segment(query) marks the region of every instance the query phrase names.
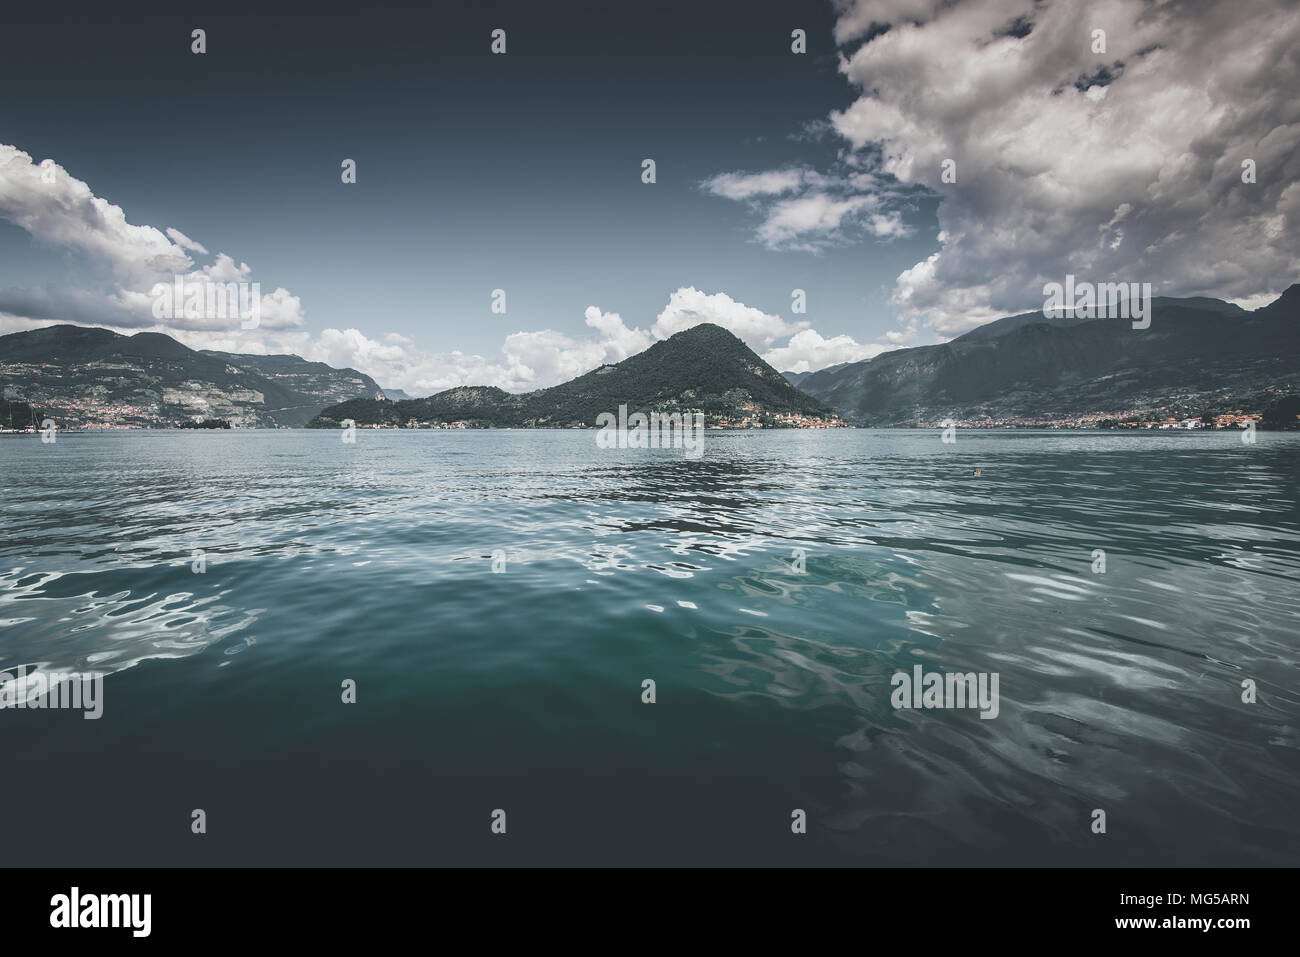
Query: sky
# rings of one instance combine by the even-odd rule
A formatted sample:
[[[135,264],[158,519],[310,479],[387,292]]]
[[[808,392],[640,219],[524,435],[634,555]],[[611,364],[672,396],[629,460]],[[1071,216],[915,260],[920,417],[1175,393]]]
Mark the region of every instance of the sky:
[[[420,395],[467,383],[524,391],[561,382],[705,320],[727,326],[780,371],[808,371],[910,345],[943,342],[995,317],[1042,308],[1044,284],[1072,274],[1081,280],[1151,282],[1156,294],[1220,296],[1253,309],[1300,279],[1300,5],[1284,0],[1227,3],[1144,0],[849,0],[764,3],[704,0],[634,3],[461,0],[454,2],[222,6],[216,13],[142,4],[126,15],[102,5],[6,8],[0,21],[0,334],[63,321],[169,333],[194,348],[289,353],[365,371],[382,385]],[[156,286],[176,277],[259,283],[262,299],[257,329],[225,317],[155,318]],[[505,30],[505,54],[492,53],[493,30]],[[193,53],[193,29],[205,30],[206,53]],[[343,160],[356,161],[356,183],[343,183]],[[654,160],[654,183],[643,182],[643,160]]]

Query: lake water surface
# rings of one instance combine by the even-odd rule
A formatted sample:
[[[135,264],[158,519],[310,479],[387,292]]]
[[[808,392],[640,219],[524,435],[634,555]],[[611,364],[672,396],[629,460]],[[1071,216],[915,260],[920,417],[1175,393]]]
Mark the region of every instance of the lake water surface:
[[[101,719],[66,711],[0,709],[0,805],[9,864],[793,864],[1300,865],[1300,680],[1300,436],[1263,433],[1249,446],[1235,434],[962,433],[948,446],[934,432],[842,430],[829,432],[708,432],[702,460],[675,450],[598,450],[593,431],[360,431],[352,446],[323,431],[131,432],[0,439],[4,533],[0,551],[0,669],[105,673]],[[891,677],[923,670],[998,674],[1000,711],[894,709]],[[208,834],[190,833],[193,808],[206,810]],[[507,835],[490,833],[492,810],[507,811]],[[791,833],[792,810],[807,812],[807,835]],[[344,679],[356,681],[357,703],[341,703]],[[1091,832],[1095,809],[1106,811],[1106,834]],[[643,680],[654,679],[656,703],[642,703]],[[1245,679],[1257,685],[1256,702],[1242,702]]]

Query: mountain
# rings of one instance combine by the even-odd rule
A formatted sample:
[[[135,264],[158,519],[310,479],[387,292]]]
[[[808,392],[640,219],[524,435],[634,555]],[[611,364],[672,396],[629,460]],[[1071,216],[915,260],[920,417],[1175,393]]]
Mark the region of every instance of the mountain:
[[[958,338],[973,341],[996,338],[1028,325],[1049,322],[1057,328],[1064,328],[1095,320],[1072,317],[1051,320],[1045,319],[1042,310],[1008,317],[989,322],[975,328]],[[1176,298],[1172,297],[1153,297],[1152,302],[1153,315],[1156,310],[1163,311],[1178,307],[1182,307],[1229,315],[1249,315],[1242,308],[1233,304],[1207,297]]]
[[[392,402],[357,399],[323,410],[313,425],[329,428],[348,418],[359,424],[404,425],[413,420],[419,423],[465,422],[473,425],[499,427],[543,427],[594,426],[599,413],[617,414],[621,404],[630,412],[703,412],[709,424],[794,425],[797,418],[824,419],[834,415],[826,405],[795,388],[731,333],[709,322],[680,332],[617,364],[606,365],[563,384],[523,394],[512,394],[493,387],[459,387],[421,399]]]
[[[414,398],[402,390],[385,387],[380,388],[386,398],[393,401],[408,400]]]
[[[930,425],[949,418],[970,424],[1029,424],[1084,417],[1125,418],[1157,413],[1199,415],[1207,411],[1233,411],[1250,404],[1257,413],[1280,396],[1300,391],[1300,283],[1267,306],[1251,312],[1215,299],[1153,298],[1150,328],[1136,331],[1126,319],[1046,319],[1040,311],[997,320],[944,344],[903,349],[803,377],[800,388],[834,407],[856,424],[878,426]]]
[[[787,371],[781,373],[784,378],[793,385],[797,387],[807,378],[815,373],[811,371],[801,372],[791,372]],[[817,371],[830,372],[842,368],[850,363],[840,363]]]
[[[387,394],[388,390],[383,390],[368,376],[352,368],[338,369],[321,362],[312,362],[294,355],[251,355],[233,354],[203,350],[202,354],[218,358],[227,363],[258,374],[300,394],[309,397],[316,410],[357,396]]]
[[[361,393],[379,394],[379,387],[368,377],[352,369],[339,370],[292,356],[251,356],[196,351],[161,333],[146,333],[124,336],[106,329],[68,325],[56,325],[0,337],[0,376],[10,396],[19,396],[66,428],[90,425],[167,426],[199,418],[220,418],[242,427],[302,426],[324,405]]]

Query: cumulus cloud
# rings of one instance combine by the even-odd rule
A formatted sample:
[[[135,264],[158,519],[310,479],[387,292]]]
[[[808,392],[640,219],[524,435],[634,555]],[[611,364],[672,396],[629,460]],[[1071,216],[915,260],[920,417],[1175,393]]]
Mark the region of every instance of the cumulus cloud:
[[[1150,281],[1158,292],[1247,300],[1275,295],[1300,277],[1300,102],[1294,91],[1300,87],[1300,9],[1293,4],[1116,0],[1095,4],[1025,0],[839,0],[836,39],[848,48],[840,69],[861,93],[853,105],[831,114],[832,125],[852,147],[878,159],[879,170],[902,183],[931,189],[939,196],[940,250],[899,275],[892,299],[904,323],[920,322],[939,335],[955,335],[989,319],[1041,303],[1042,284],[1071,273],[1098,281]],[[1257,183],[1242,183],[1244,160],[1255,161]],[[943,162],[956,162],[957,182],[941,181]],[[1105,30],[1105,53],[1093,53],[1093,29]]]
[[[904,223],[900,214],[896,211],[891,213],[872,215],[869,221],[871,231],[878,237],[884,238],[902,236],[908,234],[908,229]]]
[[[744,200],[759,196],[777,195],[794,191],[803,186],[807,172],[799,169],[786,169],[773,171],[754,173],[744,173],[740,172],[720,174],[702,183],[704,189],[716,195],[735,200]]]
[[[155,321],[150,317],[145,323],[137,311],[122,304],[111,294],[55,286],[13,287],[0,289],[0,315],[11,320],[7,328],[12,329],[33,327],[19,324],[18,320],[31,320],[35,326],[66,322],[80,324],[101,324],[117,328],[130,328],[136,331],[143,325],[152,325]]]
[[[860,343],[845,334],[826,339],[804,321],[792,322],[737,301],[724,293],[707,294],[693,287],[682,287],[673,293],[651,330],[656,337],[662,339],[704,322],[711,322],[731,331],[777,370],[795,372],[816,371],[828,366],[870,358],[896,347],[895,343],[882,344]],[[773,347],[774,342],[789,337],[785,345]]]
[[[648,347],[653,340],[650,334],[639,329],[629,329],[617,313],[603,313],[597,306],[589,306],[585,311],[585,323],[599,333],[595,339],[578,340],[553,330],[515,333],[507,337],[502,349],[506,357],[506,367],[514,381],[529,388],[536,388],[557,384],[585,373],[601,365],[618,362]]]
[[[410,338],[394,333],[373,337],[357,329],[328,328],[317,334],[295,331],[269,336],[240,331],[169,330],[171,334],[192,348],[250,354],[289,353],[340,368],[354,368],[371,376],[382,386],[401,389],[412,395],[425,395],[463,385],[495,386],[513,392],[524,392],[559,384],[605,364],[619,362],[654,343],[654,335],[638,328],[629,328],[620,316],[590,305],[584,312],[585,323],[595,334],[581,339],[550,329],[516,332],[504,337],[499,358],[458,351],[428,353]]]
[[[419,396],[462,385],[491,385],[517,393],[556,385],[606,364],[619,362],[672,335],[708,321],[729,329],[780,371],[807,371],[870,357],[895,346],[891,344],[859,344],[848,336],[824,338],[804,322],[791,322],[740,302],[724,293],[707,293],[690,286],[675,291],[649,331],[629,326],[619,314],[588,306],[583,318],[593,334],[579,338],[551,329],[514,333],[505,337],[499,358],[457,352],[428,354],[400,335],[374,340],[355,329],[326,331],[316,338],[303,333],[281,338],[276,351],[286,351],[339,367],[353,367],[365,372],[381,384]],[[234,352],[251,351],[231,344],[228,335],[224,345],[203,345]],[[185,341],[193,347],[198,340],[211,341],[208,333],[195,333]],[[787,339],[787,344],[773,348],[774,343]]]
[[[813,329],[805,329],[795,334],[785,346],[770,350],[762,355],[763,360],[778,370],[785,372],[801,372],[816,371],[833,365],[864,360],[890,350],[896,346],[881,344],[861,344],[845,334],[826,339]]]
[[[885,340],[893,346],[904,346],[912,344],[918,339],[918,331],[914,320],[904,328],[887,331],[884,336]]]
[[[156,284],[171,284],[178,275],[188,282],[254,282],[250,267],[222,253],[207,265],[198,265],[189,253],[208,255],[207,249],[176,229],[130,224],[123,209],[94,194],[88,185],[49,158],[36,164],[30,155],[13,146],[0,144],[0,217],[14,223],[42,242],[75,250],[109,271],[112,286],[101,290],[60,287],[0,289],[0,313],[27,319],[89,322],[130,329],[153,328],[159,323],[153,312]],[[260,295],[260,327],[267,330],[294,328],[304,322],[300,300],[281,287]],[[163,330],[216,330],[241,324],[239,315],[186,317],[180,309]]]
[[[208,250],[200,244],[190,239],[178,230],[169,227],[166,231],[166,235],[179,246],[184,249],[206,255],[208,255]]]
[[[104,326],[125,334],[148,330],[167,333],[191,348],[260,355],[287,353],[340,368],[354,368],[371,376],[382,386],[402,389],[411,395],[425,395],[462,385],[491,385],[513,392],[524,392],[559,384],[606,364],[619,362],[678,332],[707,321],[727,327],[780,371],[814,371],[830,365],[869,358],[895,345],[859,344],[847,335],[824,338],[804,322],[792,323],[740,303],[724,293],[706,294],[689,286],[676,291],[650,331],[629,327],[620,315],[589,305],[583,317],[595,335],[579,339],[551,329],[506,335],[498,359],[456,351],[441,353],[423,351],[412,339],[392,332],[375,338],[355,328],[326,328],[316,335],[300,329],[258,330],[126,326],[92,319],[100,300],[86,296],[87,324]],[[62,314],[49,319],[0,315],[0,335],[73,320]],[[784,346],[770,348],[775,341],[791,337]]]
[[[828,234],[839,228],[845,217],[875,203],[875,198],[870,196],[858,196],[841,199],[836,199],[824,193],[813,193],[778,203],[772,210],[758,231],[759,236],[770,246],[776,247],[811,234]]]
[[[850,241],[858,233],[884,239],[905,235],[909,232],[898,210],[884,210],[882,204],[896,199],[901,195],[871,171],[854,168],[858,160],[850,155],[829,173],[799,167],[757,172],[725,172],[702,182],[700,187],[712,195],[744,202],[762,219],[755,233],[761,243],[771,249],[790,249],[816,252],[831,244]]]
[[[193,264],[187,253],[155,227],[129,224],[122,209],[94,195],[86,184],[49,159],[38,165],[17,147],[0,144],[0,216],[18,225],[40,240],[77,249],[108,265],[114,274],[129,283],[144,283],[154,277],[188,271]]]
[[[628,329],[621,317],[616,313],[603,313],[595,305],[587,307],[584,314],[585,323],[599,332],[604,351],[603,363],[611,363],[620,361],[647,348],[653,341],[651,335],[639,329]]]
[[[505,337],[498,358],[454,352],[425,352],[409,338],[392,333],[375,337],[355,328],[328,328],[314,334],[304,330],[302,302],[283,287],[262,295],[260,325],[250,331],[235,317],[177,315],[160,320],[154,315],[156,285],[182,280],[218,283],[252,283],[251,267],[220,251],[213,257],[203,245],[174,227],[159,228],[131,224],[122,209],[93,194],[89,186],[49,159],[38,164],[16,147],[0,145],[0,216],[24,228],[36,239],[78,251],[113,277],[111,287],[91,289],[68,286],[0,289],[0,333],[65,322],[102,326],[121,332],[155,331],[169,334],[192,348],[249,354],[290,353],[337,367],[357,368],[384,385],[423,395],[459,385],[493,385],[516,393],[559,384],[605,364],[619,362],[678,332],[707,321],[722,325],[779,366],[803,370],[873,355],[885,346],[862,346],[845,335],[826,340],[801,321],[792,322],[737,301],[722,292],[709,294],[688,286],[675,291],[649,331],[629,326],[619,314],[588,306],[583,317],[592,334],[579,338],[551,329],[515,332]],[[827,188],[868,189],[876,184],[875,173],[851,170],[835,183],[813,170],[718,176],[710,187],[719,195],[742,200],[803,192],[773,207],[768,227],[775,242],[836,229],[849,215],[876,203],[873,197],[830,198]],[[866,226],[881,236],[895,233],[899,227],[895,216],[880,212]],[[206,264],[195,263],[195,254],[211,258]],[[784,347],[772,348],[781,339],[790,339]]]
[[[773,342],[807,327],[807,322],[791,322],[736,301],[724,293],[707,294],[692,287],[680,288],[671,294],[668,304],[659,315],[651,331],[656,337],[662,339],[704,322],[714,323],[728,330],[756,350],[769,347]]]

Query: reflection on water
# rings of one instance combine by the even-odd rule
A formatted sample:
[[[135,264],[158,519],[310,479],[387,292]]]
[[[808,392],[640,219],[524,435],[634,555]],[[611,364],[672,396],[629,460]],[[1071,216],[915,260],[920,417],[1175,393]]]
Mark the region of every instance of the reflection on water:
[[[963,434],[954,446],[924,432],[709,433],[702,461],[667,450],[600,450],[586,432],[361,433],[353,446],[326,432],[66,434],[53,445],[6,440],[0,464],[6,507],[0,563],[0,668],[107,672],[103,721],[58,723],[47,715],[0,711],[0,744],[33,774],[68,774],[68,754],[115,778],[111,829],[67,837],[68,858],[129,847],[146,862],[173,860],[153,805],[174,789],[207,789],[241,810],[240,859],[296,863],[344,821],[412,827],[390,803],[436,792],[449,801],[505,787],[521,813],[550,822],[550,837],[519,840],[519,860],[603,860],[620,853],[662,853],[667,860],[898,863],[1300,863],[1297,648],[1300,613],[1300,437],[1261,433],[1254,447],[1226,435]],[[1000,716],[891,708],[890,676],[920,663],[928,670],[999,673]],[[426,845],[376,842],[339,861],[428,863]],[[482,850],[426,821],[430,841],[469,862]],[[76,811],[82,798],[47,805],[10,794],[27,819]],[[790,808],[809,810],[807,842],[789,844]],[[338,683],[352,677],[361,689],[353,710],[338,703]],[[1104,839],[1088,831],[1092,809],[1106,809],[1111,828]],[[329,778],[326,766],[365,773],[369,786]],[[659,687],[653,708],[639,701],[644,677]],[[257,769],[258,797],[234,785]],[[1244,679],[1258,684],[1258,702],[1242,703]],[[1093,573],[1094,550],[1105,550],[1106,572]]]

